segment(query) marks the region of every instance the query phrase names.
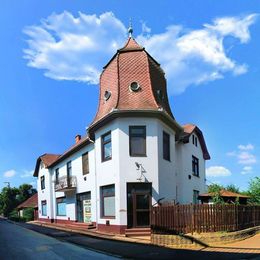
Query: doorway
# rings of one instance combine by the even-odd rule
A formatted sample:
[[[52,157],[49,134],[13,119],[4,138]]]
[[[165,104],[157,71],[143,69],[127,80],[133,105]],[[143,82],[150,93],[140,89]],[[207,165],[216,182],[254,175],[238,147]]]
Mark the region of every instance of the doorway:
[[[76,195],[77,201],[77,221],[79,222],[86,223],[90,223],[92,222],[91,213],[91,192],[87,192],[85,193],[78,194]]]
[[[151,195],[152,187],[151,183],[127,183],[127,224],[128,228],[149,227],[150,225],[150,220],[151,200]]]

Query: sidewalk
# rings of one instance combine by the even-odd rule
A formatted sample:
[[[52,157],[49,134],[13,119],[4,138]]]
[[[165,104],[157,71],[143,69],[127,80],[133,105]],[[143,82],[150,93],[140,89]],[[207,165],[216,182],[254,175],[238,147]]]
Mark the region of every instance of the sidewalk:
[[[126,237],[125,235],[104,233],[100,232],[95,229],[88,230],[77,228],[73,225],[52,223],[48,223],[39,221],[31,221],[30,224],[41,226],[73,233],[85,235],[98,238],[118,241],[143,244],[151,245],[150,236],[146,237]],[[260,234],[258,234],[242,241],[226,244],[219,244],[216,246],[211,247],[193,246],[182,247],[183,249],[190,250],[210,252],[228,252],[239,253],[260,254]]]
[[[111,235],[95,232],[97,231],[86,231],[80,235],[78,231],[70,232],[72,231],[66,231],[66,228],[57,226],[54,228],[52,224],[48,224],[49,227],[41,225],[43,223],[37,223],[33,222],[33,224],[27,223],[15,223],[26,228],[62,241],[75,244],[82,247],[122,258],[131,259],[209,259],[214,259],[218,260],[223,259],[254,259],[260,260],[260,249],[250,249],[232,248],[216,247],[195,249],[191,248],[171,248],[156,246],[149,243],[143,243],[138,239],[127,238],[121,235]]]
[[[109,239],[128,242],[146,244],[151,244],[150,237],[151,236],[139,237],[127,237],[124,235],[120,234],[106,233],[98,231],[95,229],[89,229],[89,230],[77,228],[73,225],[63,224],[52,223],[48,223],[40,221],[30,221],[29,224],[32,224],[51,228],[65,231],[80,234],[86,235],[99,238],[105,239]]]

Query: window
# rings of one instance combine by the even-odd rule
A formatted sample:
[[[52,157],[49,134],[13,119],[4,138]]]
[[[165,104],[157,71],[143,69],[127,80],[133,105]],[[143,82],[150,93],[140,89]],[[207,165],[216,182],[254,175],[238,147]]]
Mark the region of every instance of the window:
[[[106,161],[112,159],[112,153],[111,136],[111,132],[109,132],[105,134],[101,137],[101,147],[102,157],[102,161]]]
[[[45,176],[41,176],[41,190],[44,190],[45,188]]]
[[[101,198],[101,217],[107,217],[114,218],[115,216],[115,185],[107,185],[109,186],[104,186],[100,188]]]
[[[193,190],[193,204],[199,204],[199,198],[198,200],[199,192],[198,190]]]
[[[64,198],[58,198],[56,199],[57,211],[57,216],[66,216],[66,198],[62,197]]]
[[[193,175],[198,176],[199,176],[199,159],[194,156],[192,156],[192,171]]]
[[[68,162],[67,163],[67,177],[71,177],[72,175],[72,170],[71,161],[70,161]]]
[[[170,135],[165,132],[163,132],[163,158],[166,160],[170,161]]]
[[[59,169],[58,167],[55,171],[55,183],[58,184],[59,182]]]
[[[41,169],[44,168],[44,164],[41,160],[40,167]]]
[[[198,138],[194,135],[192,135],[192,142],[194,146],[195,144],[196,148],[198,143]]]
[[[129,129],[129,150],[130,156],[146,156],[146,126],[130,126]]]
[[[89,172],[89,161],[88,152],[82,155],[82,169],[83,175],[88,174]]]
[[[47,204],[46,200],[42,201],[41,202],[41,209],[42,213],[41,211],[42,214],[40,215],[45,216],[47,216]]]
[[[130,90],[134,92],[138,92],[136,91],[140,90],[140,84],[139,86],[138,82],[132,82],[130,85]]]

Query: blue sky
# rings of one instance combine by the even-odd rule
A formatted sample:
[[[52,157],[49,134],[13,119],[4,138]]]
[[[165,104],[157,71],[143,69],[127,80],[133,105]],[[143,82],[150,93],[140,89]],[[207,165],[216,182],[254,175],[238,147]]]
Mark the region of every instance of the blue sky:
[[[260,96],[260,18],[260,1],[211,1],[207,0],[195,1],[88,1],[50,0],[40,1],[26,0],[20,1],[2,0],[0,12],[0,30],[2,35],[0,43],[1,60],[0,99],[0,189],[9,181],[13,187],[23,183],[35,183],[35,178],[31,177],[37,157],[45,152],[54,153],[61,153],[74,143],[74,135],[85,133],[85,129],[94,117],[97,108],[98,92],[98,79],[100,71],[113,54],[126,41],[126,31],[131,17],[136,38],[162,66],[166,73],[170,103],[175,117],[179,123],[195,123],[202,129],[212,158],[207,164],[207,180],[225,185],[233,183],[243,189],[247,188],[249,180],[260,173],[260,125],[259,120],[260,108],[259,104]]]

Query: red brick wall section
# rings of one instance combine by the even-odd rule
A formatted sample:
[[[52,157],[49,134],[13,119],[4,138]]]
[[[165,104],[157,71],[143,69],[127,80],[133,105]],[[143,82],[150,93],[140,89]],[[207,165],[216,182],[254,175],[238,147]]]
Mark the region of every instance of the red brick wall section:
[[[126,225],[110,225],[102,224],[98,224],[97,226],[97,230],[101,232],[112,233],[121,234],[125,234],[125,229],[126,231],[127,227]]]

